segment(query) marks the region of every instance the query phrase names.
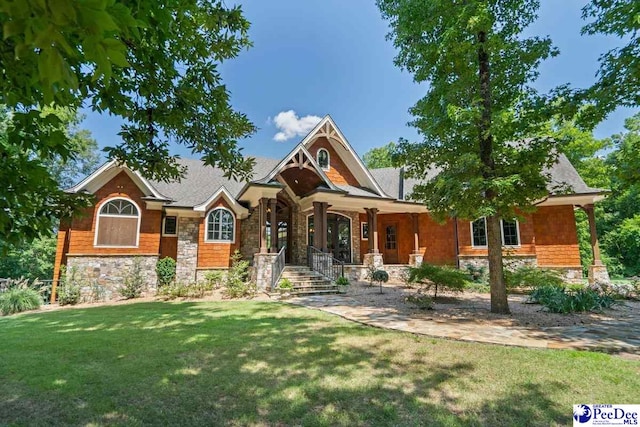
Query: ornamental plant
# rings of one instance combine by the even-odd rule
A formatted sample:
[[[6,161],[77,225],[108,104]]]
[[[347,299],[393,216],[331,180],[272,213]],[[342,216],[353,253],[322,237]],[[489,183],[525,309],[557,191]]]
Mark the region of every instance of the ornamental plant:
[[[159,259],[156,264],[156,271],[159,288],[171,284],[175,280],[176,272],[176,262],[173,258],[169,257],[164,257],[166,258]]]

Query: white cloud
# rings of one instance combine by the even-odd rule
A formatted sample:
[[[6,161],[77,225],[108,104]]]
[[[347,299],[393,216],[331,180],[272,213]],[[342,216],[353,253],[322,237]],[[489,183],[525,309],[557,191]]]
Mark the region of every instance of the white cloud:
[[[314,115],[309,115],[302,117],[298,117],[294,110],[290,110],[280,112],[272,119],[279,132],[275,134],[273,140],[282,142],[298,136],[298,137],[305,136],[315,127],[322,118]]]

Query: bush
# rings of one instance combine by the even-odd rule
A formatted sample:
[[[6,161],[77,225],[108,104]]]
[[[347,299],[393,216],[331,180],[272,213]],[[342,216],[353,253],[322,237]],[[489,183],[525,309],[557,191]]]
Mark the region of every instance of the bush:
[[[156,271],[158,283],[158,286],[161,287],[171,284],[175,280],[176,272],[176,262],[173,258],[169,257],[164,257],[166,258],[159,259],[156,264]]]
[[[57,298],[60,305],[75,305],[80,301],[81,293],[81,286],[77,277],[77,271],[75,267],[72,267],[70,271],[67,272],[65,268],[62,266],[60,276],[60,281]]]
[[[591,311],[599,312],[606,308],[610,307],[615,303],[615,299],[611,295],[587,288],[583,288],[576,291],[568,291],[564,288],[549,285],[536,288],[530,295],[530,302],[538,303],[544,306],[548,311],[556,313],[567,313]]]
[[[466,269],[467,272],[470,277],[471,281],[478,283],[485,283],[487,280],[487,271],[486,267],[482,266],[476,266],[472,264],[467,264]]]
[[[287,278],[283,278],[285,279],[281,279],[278,285],[278,289],[282,292],[290,292],[293,288],[293,283]]]
[[[537,288],[543,286],[549,286],[562,287],[564,281],[561,275],[558,271],[528,266],[523,266],[513,271],[505,270],[504,274],[505,278],[505,282],[507,289],[520,288]]]
[[[228,272],[225,282],[225,292],[228,297],[232,298],[236,298],[254,295],[256,291],[255,284],[248,281],[249,262],[242,259],[242,256],[237,249],[231,257],[232,264]]]
[[[218,271],[209,271],[205,273],[204,279],[206,283],[209,290],[219,289],[222,285],[223,280],[224,276],[222,272]]]
[[[371,273],[371,280],[377,282],[379,285],[380,289],[380,293],[382,293],[382,284],[387,282],[389,280],[389,276],[387,272],[383,270],[373,270]]]
[[[124,285],[118,290],[121,296],[126,299],[131,299],[139,297],[142,293],[145,284],[140,259],[136,257],[133,261],[132,267],[124,279]]]
[[[177,298],[201,298],[205,296],[206,292],[210,290],[208,284],[205,282],[199,282],[191,284],[187,284],[182,282],[174,282],[170,284],[163,286],[158,289],[158,295],[170,300]]]
[[[336,285],[341,286],[349,286],[350,284],[349,280],[347,277],[341,276],[336,281]]]
[[[420,284],[426,290],[434,289],[434,299],[437,298],[438,288],[454,292],[460,292],[464,289],[467,282],[468,275],[457,269],[446,266],[439,266],[423,263],[419,267],[409,267],[409,278],[410,282]]]
[[[417,294],[406,297],[405,301],[416,306],[417,308],[425,310],[433,310],[433,299],[427,295],[419,293]]]
[[[21,312],[29,310],[33,310],[38,308],[42,305],[43,301],[41,294],[29,286],[27,280],[22,279],[18,285],[9,287],[7,290],[0,293],[0,313],[7,315]]]
[[[90,287],[90,292],[88,297],[83,298],[83,302],[98,302],[105,301],[107,293],[105,287],[96,282]]]

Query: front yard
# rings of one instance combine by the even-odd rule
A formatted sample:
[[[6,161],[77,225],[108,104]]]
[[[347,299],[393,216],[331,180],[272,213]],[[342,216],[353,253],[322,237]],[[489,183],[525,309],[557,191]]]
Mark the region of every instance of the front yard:
[[[153,302],[19,315],[0,319],[0,425],[279,425],[527,425],[570,424],[573,403],[638,403],[640,399],[640,363],[597,353],[525,349],[433,339],[364,327],[323,313],[271,302],[197,302],[167,303]]]

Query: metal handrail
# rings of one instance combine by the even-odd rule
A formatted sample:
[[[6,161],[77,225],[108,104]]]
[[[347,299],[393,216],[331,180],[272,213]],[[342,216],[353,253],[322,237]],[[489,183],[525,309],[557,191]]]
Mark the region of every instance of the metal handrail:
[[[337,280],[340,277],[344,277],[344,262],[331,256],[331,254],[324,252],[317,248],[312,246],[307,246],[307,265],[314,271],[319,273],[333,281]],[[321,257],[313,256],[318,254],[323,254],[325,259],[331,259],[331,264],[320,260]]]
[[[272,273],[271,290],[275,289],[277,283],[281,276],[285,266],[285,246],[283,246],[278,253],[276,257],[272,263]]]

